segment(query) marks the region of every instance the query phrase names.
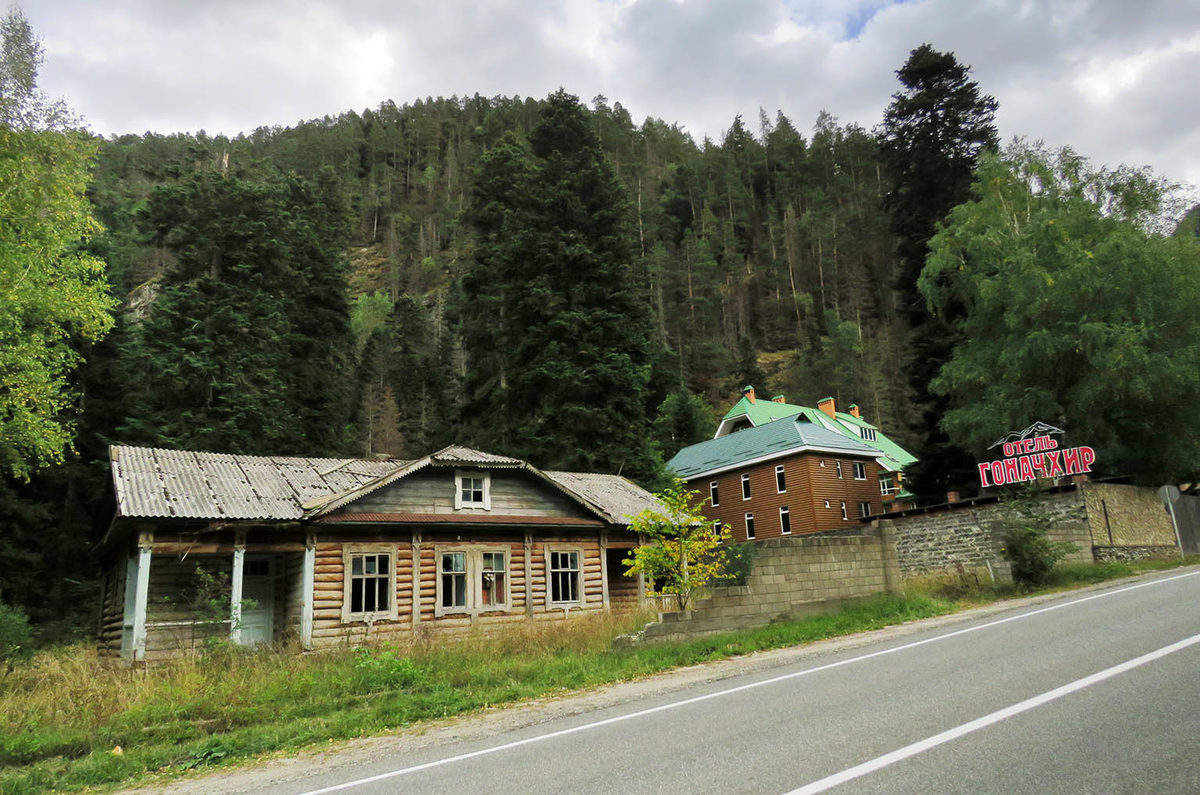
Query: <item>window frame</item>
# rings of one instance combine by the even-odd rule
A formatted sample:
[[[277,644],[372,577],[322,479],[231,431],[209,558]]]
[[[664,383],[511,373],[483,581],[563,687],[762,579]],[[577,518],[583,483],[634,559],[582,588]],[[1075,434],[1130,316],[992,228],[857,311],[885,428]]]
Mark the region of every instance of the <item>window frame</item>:
[[[586,564],[585,551],[583,547],[575,544],[544,544],[543,552],[546,589],[544,598],[547,609],[562,608],[569,608],[573,606],[582,607],[586,604],[585,583],[585,572]],[[577,586],[578,594],[578,599],[574,601],[554,601],[553,596],[553,575],[556,570],[552,569],[553,553],[569,553],[574,552],[578,554]],[[561,569],[556,571],[566,571]]]
[[[898,489],[895,478],[893,473],[889,472],[881,472],[878,479],[880,490],[880,495],[887,496],[897,493]],[[886,488],[884,485],[885,481],[889,484]]]
[[[843,473],[842,462],[839,460],[835,461],[836,469],[836,475],[837,479],[843,479]]]
[[[511,590],[512,570],[511,566],[512,554],[509,546],[497,544],[439,544],[434,546],[435,576],[435,618],[447,615],[474,615],[493,612],[508,612],[512,610],[512,595]],[[444,593],[442,561],[444,554],[464,553],[465,595],[465,606],[444,606],[442,602]],[[504,554],[504,602],[492,605],[482,605],[483,558],[485,554]]]
[[[719,488],[718,481],[715,480],[710,482],[710,505],[716,508],[719,504]]]
[[[749,501],[752,497],[750,478],[749,473],[743,473],[741,476],[741,485],[742,501]]]
[[[824,502],[824,508],[828,509],[831,508],[831,502],[829,499],[825,499]]]
[[[873,515],[872,508],[873,507],[869,501],[859,501],[858,507],[859,507],[860,518],[868,518]]]
[[[396,544],[360,543],[350,543],[342,545],[343,581],[343,598],[341,610],[341,624],[362,622],[370,624],[379,621],[397,621],[398,609],[396,589],[397,565],[399,558]],[[389,562],[388,582],[389,607],[385,610],[351,612],[352,583],[355,575],[351,574],[353,558],[369,555],[380,556],[387,555]],[[377,575],[364,575],[359,576],[379,579]]]
[[[779,511],[780,519],[781,535],[790,535],[792,531],[791,529],[790,512],[787,506],[780,506]]]
[[[490,492],[491,480],[491,473],[486,470],[455,469],[454,510],[478,510],[491,511],[491,496]],[[463,501],[463,479],[483,479],[483,499],[481,503]]]
[[[868,428],[864,426],[860,426],[861,438],[868,441],[877,441],[877,431],[874,429]]]
[[[864,481],[868,479],[867,477],[866,464],[863,462],[853,462],[854,481]]]
[[[754,517],[753,512],[746,512],[744,516],[745,530],[747,540],[753,540],[756,538],[756,534],[754,524]]]
[[[786,483],[786,473],[784,465],[780,464],[775,467],[775,477],[777,489],[777,494],[785,494],[787,490]]]
[[[848,521],[847,505],[845,500],[840,501],[841,517],[843,521]]]

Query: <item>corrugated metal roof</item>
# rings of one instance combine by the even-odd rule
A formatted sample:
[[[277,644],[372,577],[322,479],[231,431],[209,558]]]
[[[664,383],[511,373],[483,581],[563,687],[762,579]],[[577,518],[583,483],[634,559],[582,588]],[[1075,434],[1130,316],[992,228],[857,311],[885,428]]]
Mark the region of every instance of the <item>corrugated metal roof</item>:
[[[521,466],[526,463],[519,459],[488,453],[459,445],[451,445],[430,455],[431,460],[437,463],[456,463],[487,464],[501,466]]]
[[[110,447],[111,469],[120,516],[246,520],[259,519],[296,520],[305,515],[301,505],[308,500],[349,490],[403,467],[408,462],[315,458],[266,457],[122,446]]]
[[[545,475],[563,488],[589,502],[601,511],[614,524],[628,525],[633,516],[647,509],[663,511],[665,507],[650,493],[623,477],[617,475],[552,471],[544,471]]]
[[[743,462],[802,450],[808,448],[841,452],[853,455],[880,457],[883,453],[867,444],[832,430],[798,419],[784,418],[692,445],[678,452],[667,464],[668,468],[686,478],[736,465]]]

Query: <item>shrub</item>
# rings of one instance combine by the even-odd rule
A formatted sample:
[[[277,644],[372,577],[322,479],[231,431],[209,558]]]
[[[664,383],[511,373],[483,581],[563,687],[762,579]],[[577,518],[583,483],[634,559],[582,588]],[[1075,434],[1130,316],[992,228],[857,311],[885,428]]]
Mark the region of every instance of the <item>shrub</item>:
[[[723,574],[717,584],[735,586],[743,586],[748,584],[757,548],[753,542],[748,541],[737,544],[732,544],[727,547],[726,560]]]
[[[1034,586],[1046,584],[1053,569],[1058,562],[1077,549],[1073,543],[1052,541],[1046,536],[1052,520],[1037,501],[1035,493],[1030,492],[1009,504],[1007,517],[1004,521],[1005,530],[1002,552],[1011,565],[1013,579],[1017,584]]]
[[[9,673],[18,661],[28,658],[32,653],[32,636],[27,617],[20,609],[8,606],[0,601],[0,665]]]

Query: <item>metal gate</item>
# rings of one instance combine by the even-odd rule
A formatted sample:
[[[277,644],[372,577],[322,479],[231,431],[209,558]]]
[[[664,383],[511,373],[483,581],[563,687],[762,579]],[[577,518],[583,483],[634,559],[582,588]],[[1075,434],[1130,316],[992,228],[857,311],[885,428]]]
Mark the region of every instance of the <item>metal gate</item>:
[[[1185,495],[1178,498],[1174,503],[1174,510],[1180,538],[1184,554],[1200,554],[1200,496],[1189,496]]]

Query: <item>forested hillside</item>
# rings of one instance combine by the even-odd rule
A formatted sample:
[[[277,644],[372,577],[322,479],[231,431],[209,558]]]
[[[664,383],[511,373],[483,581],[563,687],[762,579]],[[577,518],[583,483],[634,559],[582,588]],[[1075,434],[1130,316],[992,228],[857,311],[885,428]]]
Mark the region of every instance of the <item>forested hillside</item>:
[[[1076,189],[1082,166],[1018,177],[1014,195],[1031,206],[1057,178],[1078,202],[1078,240],[1052,217],[1063,200],[1049,198],[1049,244],[1005,216],[976,218],[960,208],[984,195],[974,177],[978,164],[1017,174],[1021,153],[996,160],[995,103],[951,56],[923,45],[897,75],[902,83],[877,132],[820,113],[806,120],[762,111],[753,123],[734,117],[720,140],[698,140],[659,118],[635,121],[620,103],[598,95],[586,106],[563,89],[544,99],[510,97],[428,98],[229,137],[149,133],[102,139],[0,119],[0,153],[20,165],[22,140],[69,153],[82,165],[95,147],[87,198],[101,231],[79,209],[78,232],[38,268],[50,275],[68,261],[104,269],[81,278],[101,294],[105,275],[115,308],[110,334],[107,296],[63,299],[63,307],[86,306],[104,322],[14,315],[0,329],[17,339],[41,322],[56,369],[41,380],[58,403],[35,419],[62,438],[34,456],[15,446],[0,483],[0,573],[4,600],[21,606],[52,636],[55,622],[78,630],[96,583],[88,549],[107,519],[107,445],[112,442],[270,455],[415,457],[456,442],[529,459],[539,466],[623,473],[653,488],[664,482],[663,459],[706,436],[745,384],[808,406],[827,395],[850,404],[925,461],[912,482],[929,494],[969,483],[971,454],[960,445],[996,435],[988,420],[1017,423],[1033,405],[1047,421],[1089,411],[1094,431],[1121,445],[1148,429],[1128,424],[1138,404],[1158,395],[1165,411],[1195,394],[1188,269],[1195,257],[1192,237],[1163,248],[1137,219],[1156,211],[1163,187],[1133,173],[1085,175],[1089,185]],[[1008,361],[1007,393],[992,391],[975,343],[993,292],[980,286],[1010,268],[1005,251],[1028,249],[1034,263],[1055,245],[1075,259],[1100,253],[1114,229],[1123,243],[1149,253],[1143,283],[1162,283],[1163,297],[1136,307],[1109,300],[1111,316],[1095,322],[1072,308],[1028,318],[1029,327],[1058,322],[1057,340],[1077,339],[1080,322],[1123,334],[1117,365],[1139,362],[1175,380],[1126,381],[1101,405],[1081,399],[1072,379],[1095,370],[1109,343],[1036,358],[1052,348],[1010,331],[1005,351],[1027,350],[1032,364]],[[1147,319],[1168,308],[1180,349],[1158,350]],[[27,394],[0,383],[0,419],[22,420]],[[1171,459],[1175,473],[1199,469],[1194,444]],[[921,276],[933,236],[944,253],[935,275]],[[21,261],[4,259],[0,277],[22,285]],[[1047,274],[1012,270],[1035,295]],[[71,434],[74,451],[54,465]]]

